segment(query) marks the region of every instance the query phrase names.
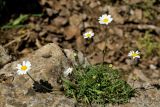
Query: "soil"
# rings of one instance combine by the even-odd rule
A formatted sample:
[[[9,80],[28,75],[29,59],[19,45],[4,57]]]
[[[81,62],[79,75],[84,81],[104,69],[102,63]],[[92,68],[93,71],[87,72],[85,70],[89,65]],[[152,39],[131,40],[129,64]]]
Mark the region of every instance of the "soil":
[[[158,45],[160,42],[160,0],[154,0],[152,1],[148,0],[40,0],[38,2],[41,7],[41,11],[40,16],[33,15],[29,15],[29,19],[25,20],[22,27],[17,27],[9,29],[0,29],[0,44],[7,50],[9,54],[12,58],[10,62],[20,59],[45,45],[49,43],[55,43],[64,49],[71,49],[81,51],[88,59],[91,64],[97,64],[103,62],[103,52],[105,49],[106,53],[104,59],[105,63],[112,64],[114,68],[120,69],[122,72],[124,78],[131,84],[135,87],[139,87],[141,83],[157,84],[160,85],[160,46]],[[127,57],[128,53],[132,50],[139,50],[141,53],[140,63],[137,66],[133,65],[132,60]],[[106,26],[98,24],[98,19],[101,15],[106,13],[109,14],[113,17],[113,22]],[[95,34],[93,38],[91,43],[87,43],[87,41],[83,38],[82,34],[91,29]],[[147,44],[145,37],[148,36],[151,38],[153,44],[148,47],[144,44]],[[9,15],[13,21],[17,17],[19,13],[14,13],[14,12]],[[150,53],[147,53],[150,48],[153,48]],[[152,46],[155,42],[157,45]],[[106,41],[106,47],[104,46]]]

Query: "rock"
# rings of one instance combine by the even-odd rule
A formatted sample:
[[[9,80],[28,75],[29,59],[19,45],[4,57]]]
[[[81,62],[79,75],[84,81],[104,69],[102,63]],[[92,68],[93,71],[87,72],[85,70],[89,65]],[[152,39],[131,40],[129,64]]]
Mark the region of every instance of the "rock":
[[[74,101],[65,97],[62,92],[58,91],[54,91],[51,93],[42,93],[36,92],[32,89],[33,85],[33,81],[26,75],[17,75],[16,70],[17,72],[16,66],[18,63],[22,63],[23,60],[28,60],[32,63],[32,67],[29,73],[37,82],[41,79],[48,82],[49,83],[53,86],[53,90],[59,90],[59,84],[57,83],[58,79],[63,73],[63,69],[68,66],[68,64],[66,58],[61,50],[57,45],[53,44],[48,44],[31,54],[17,61],[15,61],[6,65],[1,69],[0,70],[0,77],[3,77],[2,81],[0,81],[0,107],[74,107]]]
[[[9,56],[6,50],[0,45],[0,67],[4,65],[10,61],[11,61],[11,56]]]
[[[124,106],[127,107],[159,107],[160,101],[159,103],[160,100],[159,95],[160,97],[160,93],[155,89],[150,89],[145,91],[141,90],[140,89],[139,93],[138,97],[132,98],[131,101],[132,102],[129,104],[133,106]],[[127,103],[126,105],[128,105]],[[123,107],[122,105],[121,107]]]

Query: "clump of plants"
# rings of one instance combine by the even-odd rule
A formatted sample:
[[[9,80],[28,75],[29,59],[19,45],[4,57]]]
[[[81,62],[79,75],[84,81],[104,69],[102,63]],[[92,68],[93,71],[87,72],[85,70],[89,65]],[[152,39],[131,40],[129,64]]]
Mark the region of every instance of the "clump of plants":
[[[89,104],[96,103],[100,104],[113,103],[126,103],[134,94],[134,89],[132,89],[132,87],[123,80],[120,77],[119,71],[108,66],[103,64],[99,64],[101,65],[91,65],[84,68],[82,67],[78,67],[74,68],[70,79],[64,79],[63,77],[64,86],[66,93],[67,96],[75,98],[78,102],[86,103]]]

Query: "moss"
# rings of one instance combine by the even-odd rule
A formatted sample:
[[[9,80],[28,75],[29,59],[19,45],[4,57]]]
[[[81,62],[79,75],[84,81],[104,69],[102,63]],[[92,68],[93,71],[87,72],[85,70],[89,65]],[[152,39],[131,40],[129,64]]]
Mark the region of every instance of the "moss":
[[[124,80],[120,79],[120,76],[119,71],[111,68],[106,65],[97,65],[93,66],[93,65],[85,68],[79,67],[78,66],[75,70],[74,68],[73,74],[71,80],[65,79],[63,77],[64,86],[66,93],[67,96],[75,98],[78,102],[80,102],[88,104],[96,103],[100,104],[113,103],[127,103],[130,98],[134,95],[134,89],[132,89],[130,85],[127,84]]]

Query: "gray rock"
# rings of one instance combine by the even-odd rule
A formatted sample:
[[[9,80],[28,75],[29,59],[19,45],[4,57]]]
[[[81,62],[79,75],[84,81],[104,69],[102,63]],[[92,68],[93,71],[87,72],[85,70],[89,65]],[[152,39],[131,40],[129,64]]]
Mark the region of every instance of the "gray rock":
[[[59,91],[59,84],[57,83],[58,79],[61,75],[64,67],[68,66],[66,58],[61,50],[57,45],[53,44],[48,44],[31,54],[17,61],[10,63],[6,65],[1,69],[0,70],[0,107],[74,107],[74,101],[65,97],[63,93]],[[50,93],[40,93],[36,92],[32,89],[33,85],[33,81],[26,75],[17,75],[16,70],[17,72],[16,66],[18,63],[22,63],[23,60],[27,60],[31,62],[32,66],[31,71],[30,69],[29,73],[37,82],[41,79],[47,81],[53,86],[53,90],[57,90]]]

